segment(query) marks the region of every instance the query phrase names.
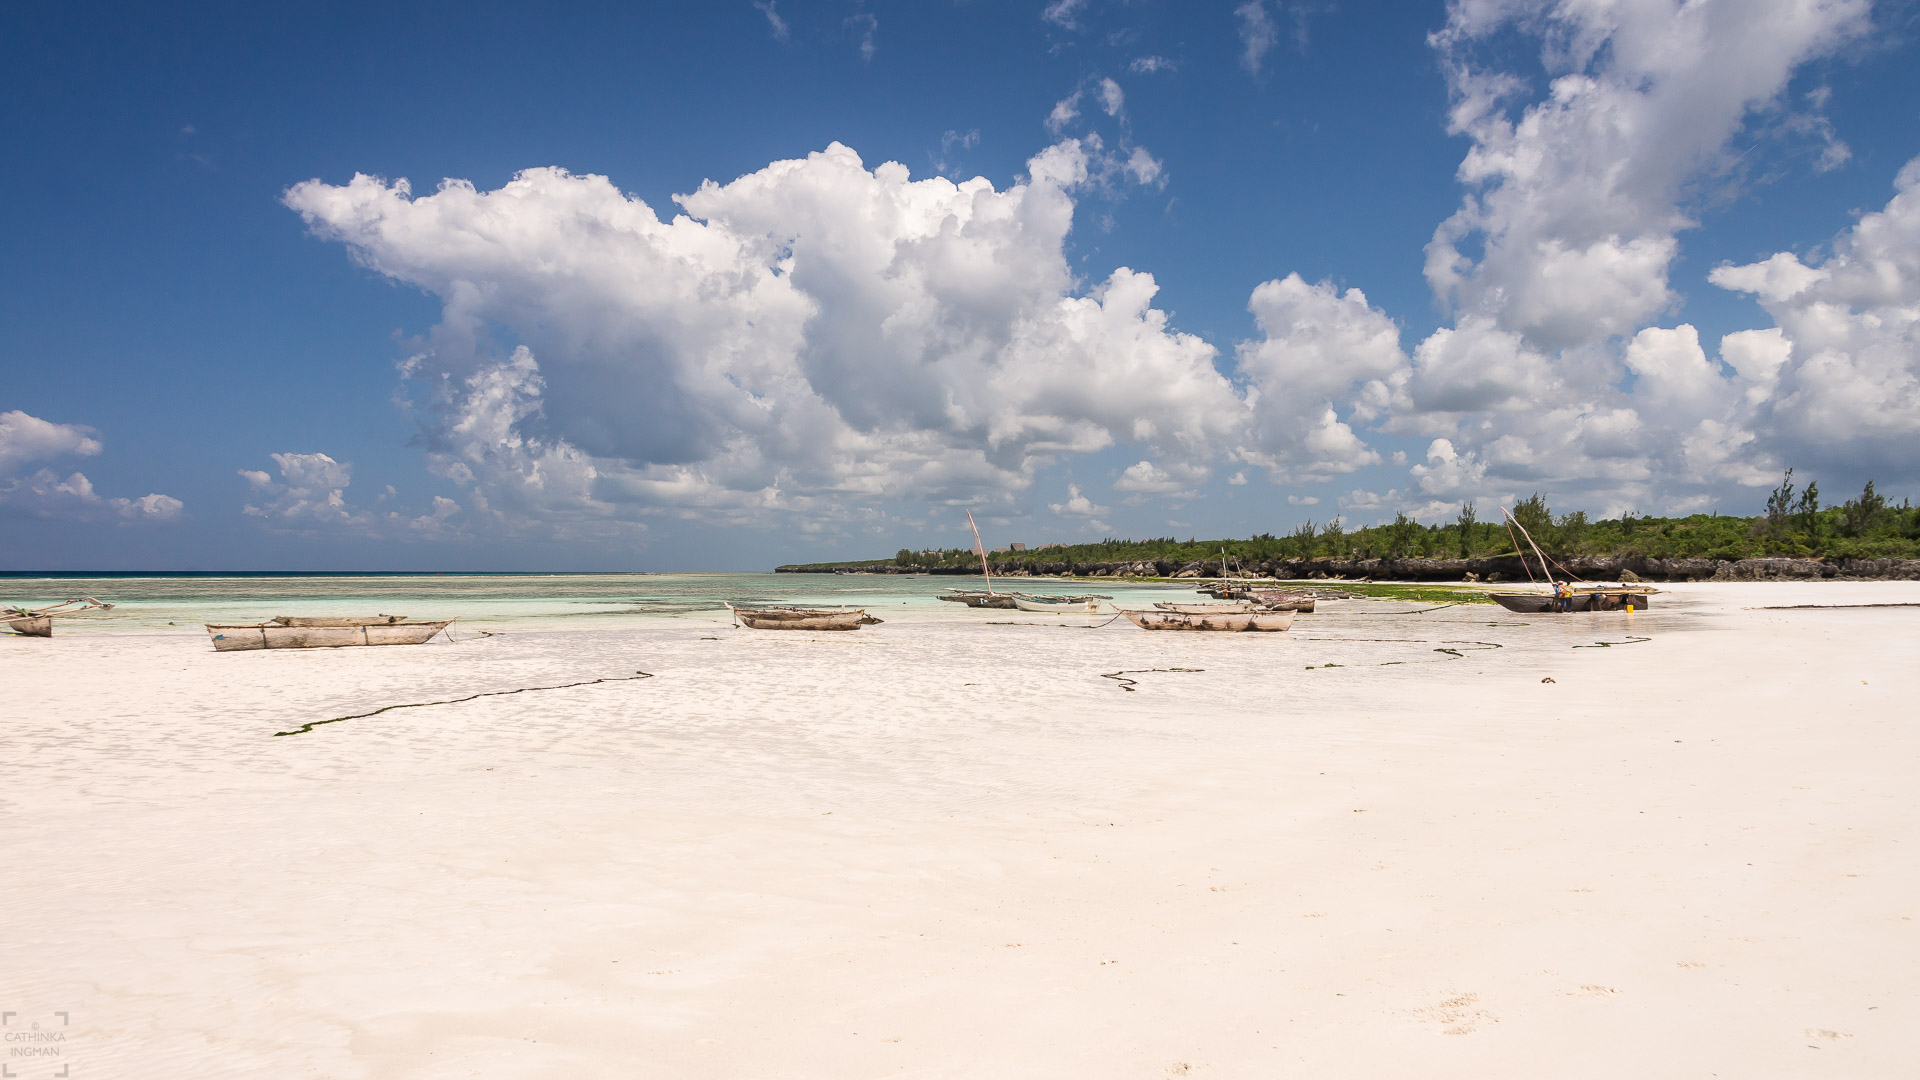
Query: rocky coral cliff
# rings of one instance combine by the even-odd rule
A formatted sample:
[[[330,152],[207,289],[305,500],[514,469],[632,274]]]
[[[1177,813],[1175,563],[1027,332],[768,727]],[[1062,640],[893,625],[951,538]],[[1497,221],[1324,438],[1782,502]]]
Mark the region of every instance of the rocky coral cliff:
[[[1920,580],[1920,559],[1840,559],[1755,558],[1736,560],[1701,558],[1663,559],[1632,557],[1571,557],[1562,564],[1578,578],[1595,581],[1913,580]],[[1234,572],[1285,579],[1337,578],[1409,581],[1526,581],[1528,576],[1516,555],[1485,558],[1411,559],[1277,559],[1234,564]],[[1187,562],[1153,561],[1079,563],[1032,560],[991,564],[996,576],[1201,578],[1224,576],[1220,559]],[[777,567],[776,573],[817,573],[932,574],[966,577],[979,575],[978,565],[932,567],[876,562],[865,564],[804,564]]]

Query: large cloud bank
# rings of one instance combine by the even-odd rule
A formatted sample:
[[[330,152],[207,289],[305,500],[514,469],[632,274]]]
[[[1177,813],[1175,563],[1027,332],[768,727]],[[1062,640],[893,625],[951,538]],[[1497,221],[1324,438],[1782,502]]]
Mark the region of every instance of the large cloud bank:
[[[1873,460],[1912,474],[1899,449],[1920,424],[1920,162],[1902,172],[1892,201],[1837,238],[1823,260],[1785,255],[1713,271],[1712,284],[1754,295],[1775,321],[1704,343],[1689,323],[1666,324],[1678,301],[1670,272],[1701,205],[1735,175],[1728,142],[1741,132],[1812,133],[1815,168],[1838,166],[1849,153],[1822,117],[1785,101],[1793,73],[1868,31],[1867,0],[1457,0],[1431,41],[1451,87],[1450,130],[1468,140],[1459,210],[1436,227],[1424,265],[1447,325],[1408,346],[1397,322],[1362,293],[1287,275],[1254,287],[1248,303],[1260,337],[1236,345],[1222,375],[1215,347],[1168,324],[1152,274],[1122,267],[1101,281],[1076,280],[1066,254],[1077,200],[1090,190],[1166,182],[1160,163],[1135,146],[1110,154],[1095,137],[1065,138],[1034,156],[1016,184],[914,178],[895,162],[872,167],[842,144],[682,196],[668,216],[601,177],[530,168],[494,192],[453,180],[417,197],[405,180],[306,181],[284,195],[318,235],[343,243],[364,266],[441,297],[444,317],[405,366],[432,421],[431,467],[463,489],[462,525],[581,531],[658,512],[740,521],[798,509],[809,526],[856,520],[881,505],[1005,505],[1048,465],[1120,445],[1138,457],[1111,485],[1127,501],[1192,498],[1222,464],[1295,485],[1385,465],[1378,432],[1424,444],[1394,491],[1354,491],[1346,505],[1391,513],[1540,488],[1599,509],[1686,509],[1768,482],[1785,460]],[[259,515],[321,521],[344,484],[285,461]],[[1537,47],[1546,83],[1483,62],[1517,40]],[[1107,512],[1083,478],[1052,510],[1082,520]],[[1096,96],[1110,116],[1124,108],[1119,84],[1102,79]],[[1085,89],[1055,108],[1056,131],[1078,115]]]
[[[1078,188],[1089,183],[1093,152],[1070,138],[1032,158],[1025,181],[999,191],[985,180],[912,179],[897,163],[870,168],[841,144],[677,199],[683,211],[667,220],[602,177],[533,168],[492,193],[453,180],[417,199],[406,184],[357,175],[348,185],[298,184],[285,197],[322,235],[345,242],[365,265],[443,297],[444,317],[409,372],[432,386],[441,423],[434,465],[445,476],[475,488],[490,511],[613,518],[634,507],[697,509],[708,514],[795,507],[840,514],[863,499],[992,499],[1025,488],[1038,468],[1057,458],[1127,442],[1192,471],[1231,448],[1243,405],[1201,339],[1169,329],[1152,276],[1123,268],[1088,288],[1075,281],[1063,253]],[[522,345],[503,358],[489,352],[492,326],[505,327]]]

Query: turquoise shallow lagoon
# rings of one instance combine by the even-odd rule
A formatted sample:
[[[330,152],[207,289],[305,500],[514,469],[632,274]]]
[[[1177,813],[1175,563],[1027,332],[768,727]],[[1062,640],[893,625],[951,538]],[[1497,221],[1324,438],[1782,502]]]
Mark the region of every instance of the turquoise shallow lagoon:
[[[0,604],[39,606],[86,594],[116,605],[112,612],[91,611],[62,617],[60,627],[75,630],[138,630],[213,622],[256,622],[282,615],[313,616],[396,614],[421,619],[458,618],[467,625],[520,624],[578,625],[636,619],[725,617],[723,603],[863,606],[881,615],[980,617],[989,614],[934,599],[950,588],[980,588],[979,577],[728,573],[661,573],[653,574],[488,574],[44,576],[0,576]],[[1111,595],[1128,606],[1149,606],[1153,600],[1196,597],[1191,587],[1092,580],[1023,579],[996,580],[995,587],[1034,592]]]

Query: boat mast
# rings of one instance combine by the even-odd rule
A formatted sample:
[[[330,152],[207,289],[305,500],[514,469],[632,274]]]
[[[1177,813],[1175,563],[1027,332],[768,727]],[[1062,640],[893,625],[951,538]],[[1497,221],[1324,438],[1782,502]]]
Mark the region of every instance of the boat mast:
[[[970,510],[966,512],[976,540],[976,551],[980,556],[983,568],[983,576],[986,582],[986,590],[988,595],[992,595],[990,571],[985,548]]]
[[[1552,577],[1551,570],[1546,559],[1531,536],[1522,524],[1503,506],[1501,506],[1503,514],[1512,525],[1518,528],[1534,551],[1550,584],[1557,588],[1557,584]],[[1524,554],[1522,558],[1524,565]]]

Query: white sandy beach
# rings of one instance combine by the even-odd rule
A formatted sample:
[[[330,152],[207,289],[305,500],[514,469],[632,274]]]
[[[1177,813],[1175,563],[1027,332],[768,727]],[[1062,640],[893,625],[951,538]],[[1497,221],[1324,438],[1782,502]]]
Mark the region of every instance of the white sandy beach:
[[[0,1007],[48,1026],[73,1076],[485,1077],[1908,1077],[1920,1061],[1919,608],[1753,610],[1757,605],[1920,603],[1920,583],[1673,586],[1650,613],[1520,617],[1481,605],[1397,616],[1417,603],[1332,602],[1282,635],[1191,635],[1062,628],[1053,616],[913,611],[853,634],[757,633],[702,616],[514,632],[406,648],[215,654],[198,628],[2,640]],[[303,723],[405,703],[635,674],[654,677],[391,712],[274,737]]]

